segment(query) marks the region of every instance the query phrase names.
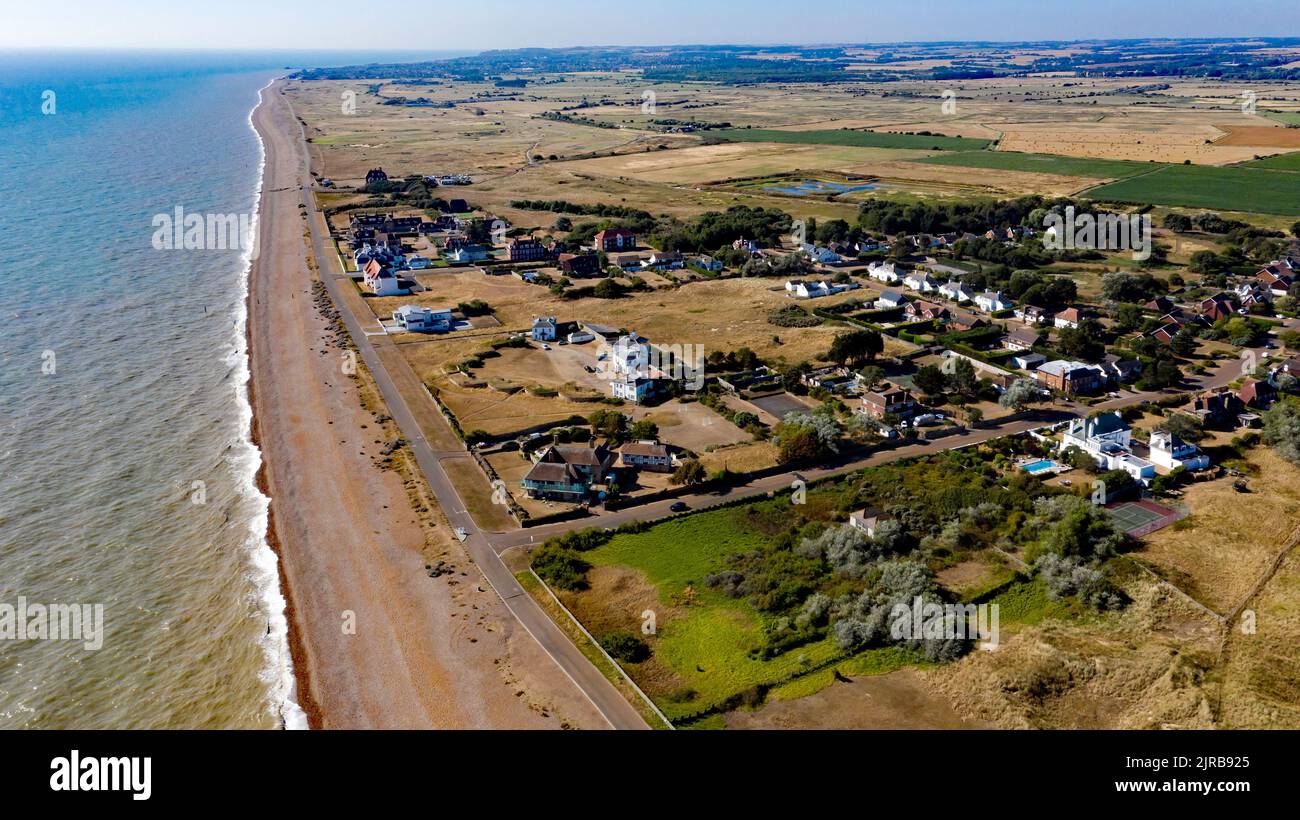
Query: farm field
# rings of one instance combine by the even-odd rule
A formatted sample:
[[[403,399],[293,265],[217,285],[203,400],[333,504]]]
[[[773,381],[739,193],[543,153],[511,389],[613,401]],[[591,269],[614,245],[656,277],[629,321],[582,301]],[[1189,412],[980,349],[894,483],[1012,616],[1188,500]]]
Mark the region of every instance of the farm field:
[[[1156,204],[1284,215],[1300,215],[1300,188],[1291,174],[1258,168],[1189,166],[1166,166],[1146,174],[1142,174],[1087,190],[1084,195],[1093,200]]]
[[[843,146],[916,149],[923,150],[978,150],[988,146],[989,141],[962,137],[951,137],[935,135],[901,134],[849,129],[823,130],[729,129],[716,129],[709,132],[709,136],[742,142],[764,142],[798,144],[838,145]]]
[[[1118,179],[1152,169],[1151,163],[1064,156],[1060,155],[1024,153],[1011,151],[971,151],[940,155],[915,161],[928,164],[1009,171],[1019,171],[1103,179]]]
[[[1281,154],[1245,163],[1243,167],[1267,169],[1271,170],[1300,172],[1300,151],[1295,153]]]

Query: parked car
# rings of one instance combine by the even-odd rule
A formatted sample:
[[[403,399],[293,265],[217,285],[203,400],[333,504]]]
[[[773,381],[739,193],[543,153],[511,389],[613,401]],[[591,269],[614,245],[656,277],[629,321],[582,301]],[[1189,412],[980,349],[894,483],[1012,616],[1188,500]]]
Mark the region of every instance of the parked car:
[[[681,501],[677,501],[670,505],[670,511],[675,512],[682,512],[688,510],[689,508],[687,504]]]
[[[541,346],[544,351],[549,351],[552,349],[549,344],[543,343]]]

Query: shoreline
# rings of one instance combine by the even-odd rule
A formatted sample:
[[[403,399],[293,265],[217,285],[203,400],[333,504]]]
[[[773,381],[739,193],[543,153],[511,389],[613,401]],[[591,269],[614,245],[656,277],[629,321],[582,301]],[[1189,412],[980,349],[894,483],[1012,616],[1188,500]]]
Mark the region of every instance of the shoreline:
[[[447,523],[445,511],[434,505],[434,519],[425,520],[412,504],[403,475],[379,465],[387,453],[384,440],[401,431],[385,432],[377,414],[362,403],[364,383],[339,366],[339,357],[347,351],[315,301],[318,287],[336,275],[311,246],[308,220],[320,218],[306,209],[311,162],[302,139],[302,125],[278,78],[264,89],[251,117],[265,154],[256,256],[251,267],[246,305],[253,438],[263,458],[255,481],[269,500],[265,540],[277,559],[296,698],[310,728],[583,728],[600,726],[605,721],[498,598]],[[425,567],[441,558],[459,570],[454,575],[430,576]]]

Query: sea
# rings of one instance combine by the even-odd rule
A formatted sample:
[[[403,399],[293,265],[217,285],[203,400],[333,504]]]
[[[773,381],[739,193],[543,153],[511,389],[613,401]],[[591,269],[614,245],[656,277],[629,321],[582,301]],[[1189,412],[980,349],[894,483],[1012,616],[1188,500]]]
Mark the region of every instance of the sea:
[[[0,51],[0,533],[0,728],[306,728],[296,702],[276,557],[265,541],[268,501],[253,482],[262,457],[251,441],[246,338],[247,246],[186,248],[158,239],[178,213],[240,217],[255,232],[263,150],[249,119],[262,87],[296,68],[441,58],[455,53]]]

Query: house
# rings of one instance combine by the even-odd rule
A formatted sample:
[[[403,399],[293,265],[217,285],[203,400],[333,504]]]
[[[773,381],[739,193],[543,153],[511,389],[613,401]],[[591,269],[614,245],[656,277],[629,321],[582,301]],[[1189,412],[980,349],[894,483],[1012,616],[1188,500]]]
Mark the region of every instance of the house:
[[[1271,303],[1274,298],[1273,292],[1263,285],[1256,281],[1239,283],[1234,289],[1236,300],[1242,307],[1247,308],[1257,304]]]
[[[950,313],[947,323],[947,327],[952,330],[958,332],[963,332],[986,326],[989,324],[985,319],[975,314],[960,310],[955,310]]]
[[[1106,354],[1099,366],[1110,382],[1125,383],[1133,381],[1141,375],[1142,363],[1138,358],[1124,359],[1115,354]]]
[[[1276,296],[1286,296],[1296,280],[1294,269],[1291,265],[1295,263],[1289,258],[1284,261],[1275,261],[1265,266],[1255,274],[1256,281]]]
[[[445,254],[448,261],[455,263],[469,263],[486,260],[488,257],[488,250],[479,244],[462,244]]]
[[[1038,344],[1040,336],[1039,332],[1029,328],[1020,328],[1006,335],[1003,340],[1004,346],[1008,349],[1018,351],[1026,351],[1031,349]]]
[[[1091,317],[1091,312],[1079,308],[1069,307],[1062,310],[1055,315],[1054,322],[1054,326],[1058,328],[1065,328],[1076,329],[1083,320]]]
[[[946,319],[949,314],[948,309],[942,305],[922,300],[917,300],[906,304],[905,309],[906,315],[918,321],[925,320]]]
[[[889,284],[894,284],[900,282],[903,278],[896,268],[895,263],[891,262],[873,262],[868,265],[868,276],[873,279]]]
[[[1016,318],[1028,324],[1040,325],[1048,322],[1054,318],[1055,314],[1043,308],[1031,305],[1025,305],[1016,308],[1014,314]]]
[[[685,257],[679,252],[673,251],[671,252],[654,252],[640,263],[643,268],[662,271],[682,268],[685,264]]]
[[[1217,427],[1227,425],[1245,410],[1245,406],[1237,394],[1226,388],[1219,388],[1198,394],[1187,407],[1182,411],[1200,420],[1204,427]]]
[[[841,256],[828,248],[812,245],[805,244],[801,246],[801,251],[807,255],[816,263],[828,265],[836,265],[841,264],[845,261]]]
[[[1225,293],[1220,293],[1199,302],[1198,308],[1200,315],[1211,323],[1231,318],[1239,308],[1231,296]]]
[[[594,253],[585,253],[579,254],[561,253],[558,258],[559,267],[561,272],[569,276],[581,278],[594,277],[598,276],[601,272],[598,255]]]
[[[1005,297],[999,291],[983,293],[975,297],[975,302],[978,307],[987,312],[994,312],[1008,309],[1013,307],[1013,302]]]
[[[603,447],[555,445],[545,448],[529,471],[520,482],[530,497],[554,499],[573,502],[581,501],[590,490],[592,484],[603,482],[614,457]]]
[[[452,327],[452,308],[431,308],[412,305],[403,305],[393,312],[392,317],[398,326],[410,332],[449,332]]]
[[[634,232],[625,228],[610,228],[598,232],[594,237],[594,246],[596,250],[605,252],[616,251],[635,250],[637,243],[637,238]]]
[[[378,296],[386,296],[399,295],[409,292],[401,287],[399,279],[389,268],[382,265],[377,261],[373,259],[366,264],[363,270],[363,279],[365,286]]]
[[[594,340],[595,336],[590,332],[583,330],[577,330],[569,333],[565,338],[568,344],[583,344]]]
[[[641,469],[657,472],[671,472],[673,468],[672,457],[666,445],[662,444],[657,441],[637,441],[624,444],[619,450],[620,465],[629,468]]]
[[[1077,361],[1055,360],[1039,365],[1034,372],[1036,380],[1048,388],[1070,395],[1096,391],[1107,381],[1100,368]]]
[[[907,297],[895,291],[887,290],[882,292],[880,296],[874,303],[875,307],[881,309],[888,309],[901,307],[909,301]]]
[[[1092,418],[1071,420],[1062,436],[1061,451],[1076,447],[1091,456],[1101,468],[1108,470],[1122,470],[1128,473],[1136,480],[1144,483],[1155,477],[1154,463],[1133,454],[1131,447],[1131,429],[1118,412],[1100,414]]]
[[[1142,309],[1161,314],[1167,314],[1175,308],[1175,304],[1172,300],[1165,296],[1158,296],[1144,305]]]
[[[536,341],[547,342],[556,340],[558,328],[558,321],[556,316],[535,316],[532,318],[531,333],[531,338]]]
[[[651,353],[649,341],[634,332],[619,337],[606,353],[612,370],[611,396],[638,404],[653,393],[656,379],[663,375],[651,367]]]
[[[914,271],[903,280],[903,285],[909,289],[923,293],[929,293],[938,290],[938,284],[927,272],[921,271]]]
[[[642,256],[638,254],[628,254],[624,253],[609,257],[609,262],[616,267],[625,272],[628,272],[640,270],[642,266]]]
[[[1153,430],[1150,437],[1149,448],[1150,460],[1158,466],[1171,470],[1182,467],[1188,470],[1205,470],[1210,464],[1210,458],[1200,451],[1196,445],[1185,442],[1175,434]]]
[[[507,259],[512,262],[530,262],[548,259],[550,255],[549,249],[538,239],[532,237],[511,239],[507,244]]]
[[[860,411],[876,419],[881,419],[887,415],[891,415],[900,419],[906,419],[915,414],[917,404],[909,391],[887,382],[880,389],[866,393],[862,398]]]
[[[874,538],[878,524],[893,518],[877,507],[871,506],[852,512],[849,517],[849,525],[863,533],[869,538]]]
[[[1242,404],[1248,407],[1262,410],[1267,408],[1277,400],[1277,395],[1273,385],[1268,382],[1249,378],[1243,381],[1242,385],[1238,391],[1237,395]]]
[[[802,374],[799,379],[802,384],[811,389],[823,389],[833,393],[840,393],[848,389],[858,382],[858,376],[845,367],[831,366],[816,369]]]
[[[432,267],[432,261],[425,257],[417,255],[413,255],[405,259],[406,267],[411,270],[423,270]]]
[[[818,298],[842,292],[856,286],[850,285],[840,285],[827,280],[806,281],[802,280],[788,280],[785,285],[787,292],[798,298]]]
[[[629,375],[611,380],[611,397],[638,404],[653,394],[654,388],[654,380],[647,376],[641,375]]]
[[[723,270],[724,266],[720,260],[708,255],[701,255],[691,260],[691,266],[710,272],[717,272]]]
[[[368,170],[365,179],[365,184],[368,185],[374,183],[386,182],[389,178],[382,168]]]
[[[950,281],[939,286],[938,293],[944,297],[960,303],[968,302],[973,300],[974,294],[972,290],[964,284],[960,282]]]
[[[1278,368],[1278,372],[1298,378],[1300,378],[1300,353],[1284,361]]]

